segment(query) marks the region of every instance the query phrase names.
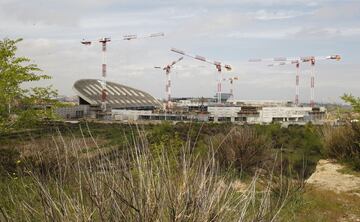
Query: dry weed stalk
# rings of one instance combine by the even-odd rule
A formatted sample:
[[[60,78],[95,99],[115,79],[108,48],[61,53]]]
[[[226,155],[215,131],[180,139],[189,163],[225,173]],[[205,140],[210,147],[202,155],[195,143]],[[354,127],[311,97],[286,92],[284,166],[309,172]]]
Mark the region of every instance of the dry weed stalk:
[[[175,156],[164,146],[159,154],[152,153],[144,132],[136,128],[138,136],[133,138],[132,144],[125,150],[114,148],[108,148],[109,152],[104,152],[97,145],[95,151],[91,151],[86,144],[85,137],[83,144],[87,152],[80,152],[84,148],[79,146],[78,140],[66,140],[59,134],[59,138],[53,140],[54,146],[46,148],[52,150],[56,160],[56,171],[44,173],[30,169],[27,172],[33,182],[33,186],[28,187],[29,192],[38,200],[39,204],[32,204],[31,200],[14,198],[14,203],[19,207],[17,215],[10,215],[0,208],[0,213],[10,221],[22,220],[27,221],[39,220],[52,221],[275,221],[287,198],[282,197],[280,201],[274,200],[272,194],[273,179],[269,179],[267,185],[262,190],[258,190],[257,185],[260,175],[256,173],[251,182],[245,191],[240,191],[231,186],[232,178],[228,175],[220,173],[219,166],[215,158],[215,153],[211,147],[206,158],[198,158],[191,150],[190,142],[183,145],[180,156]],[[44,161],[41,153],[38,153],[38,161]],[[287,196],[289,191],[287,187],[283,187]],[[97,155],[88,155],[96,151]],[[15,197],[17,193],[11,193]]]

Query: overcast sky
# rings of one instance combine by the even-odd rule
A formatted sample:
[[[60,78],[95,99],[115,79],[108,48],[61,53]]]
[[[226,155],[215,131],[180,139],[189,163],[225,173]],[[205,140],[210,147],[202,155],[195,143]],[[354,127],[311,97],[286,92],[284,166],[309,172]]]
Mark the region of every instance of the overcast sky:
[[[341,62],[331,61],[318,62],[316,66],[315,96],[317,102],[340,102],[339,97],[344,93],[351,93],[360,97],[360,1],[356,0],[213,0],[204,1],[198,0],[165,1],[161,0],[37,0],[0,0],[0,38],[23,38],[24,40],[19,46],[19,55],[28,57],[54,78],[42,84],[52,84],[64,95],[73,96],[72,85],[78,78],[100,78],[101,48],[98,43],[88,47],[80,44],[81,39],[96,39],[103,37],[118,39],[127,34],[144,34],[156,32],[164,32],[166,37],[128,41],[112,41],[108,47],[108,80],[131,86],[145,91],[159,98],[164,98],[165,74],[160,70],[155,70],[153,66],[163,66],[178,58],[178,55],[170,51],[171,46],[188,52],[228,63],[233,66],[233,71],[224,73],[224,77],[239,76],[240,80],[235,85],[235,97],[239,99],[264,99],[293,100],[295,89],[295,67],[290,65],[283,67],[268,67],[264,64],[256,64],[247,62],[249,58],[263,58],[283,56],[289,57],[310,55],[321,56],[340,54],[343,58]],[[209,97],[215,95],[216,71],[212,65],[186,58],[173,69],[173,96],[178,97],[192,96],[197,97]],[[300,101],[309,102],[310,82],[309,65],[303,64],[300,81],[301,89]],[[224,90],[229,91],[228,83],[224,85]]]

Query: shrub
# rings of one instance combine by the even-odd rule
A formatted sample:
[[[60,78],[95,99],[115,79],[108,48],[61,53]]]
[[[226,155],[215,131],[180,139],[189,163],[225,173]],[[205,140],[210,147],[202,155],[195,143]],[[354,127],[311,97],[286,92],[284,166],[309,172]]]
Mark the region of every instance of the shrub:
[[[323,135],[324,151],[327,156],[341,161],[347,163],[355,170],[360,170],[360,124],[356,123],[347,123],[346,125],[337,127],[326,127],[323,131]]]
[[[232,131],[225,137],[220,134],[215,138],[215,143],[219,147],[218,149],[217,156],[221,164],[226,167],[232,166],[241,171],[250,171],[254,172],[258,168],[263,167],[266,162],[272,158],[271,150],[272,144],[270,140],[265,135],[261,135],[257,133],[254,129],[247,127],[240,128],[236,128]]]
[[[286,169],[285,174],[292,177],[295,176],[295,177],[299,176],[305,178],[309,177],[315,170],[317,162],[322,156],[321,152],[322,146],[321,136],[319,132],[321,127],[310,124],[306,124],[305,126],[299,126],[293,125],[283,129],[279,124],[269,124],[271,125],[259,126],[261,125],[255,127],[257,132],[262,135],[266,135],[267,137],[271,138],[274,150],[282,153],[282,157],[281,166]]]

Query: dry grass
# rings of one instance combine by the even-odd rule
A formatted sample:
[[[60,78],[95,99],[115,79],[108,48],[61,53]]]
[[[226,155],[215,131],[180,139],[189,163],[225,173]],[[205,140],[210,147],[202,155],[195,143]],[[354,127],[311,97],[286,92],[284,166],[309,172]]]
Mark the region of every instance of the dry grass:
[[[34,160],[42,164],[40,168],[34,168],[33,164],[27,165],[23,176],[17,179],[13,178],[9,183],[6,199],[0,202],[0,220],[9,221],[274,221],[278,219],[279,213],[290,195],[290,184],[281,182],[286,180],[281,178],[277,181],[271,174],[267,179],[261,178],[263,186],[259,189],[257,185],[259,180],[259,173],[255,171],[255,175],[248,186],[240,191],[233,186],[234,180],[231,176],[220,172],[214,152],[209,151],[206,158],[200,158],[191,152],[190,142],[182,145],[180,156],[176,156],[165,147],[157,154],[152,153],[145,137],[142,132],[138,131],[139,136],[129,143],[129,148],[125,151],[114,149],[110,152],[97,152],[96,156],[83,156],[81,150],[86,149],[90,152],[86,142],[81,144],[74,142],[79,140],[63,140],[60,134],[58,140],[53,139],[53,145],[46,147],[47,153],[37,152]]]

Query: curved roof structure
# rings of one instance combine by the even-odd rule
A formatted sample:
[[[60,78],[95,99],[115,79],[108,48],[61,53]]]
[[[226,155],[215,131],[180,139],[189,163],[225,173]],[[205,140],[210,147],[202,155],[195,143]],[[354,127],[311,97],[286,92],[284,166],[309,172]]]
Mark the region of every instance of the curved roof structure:
[[[111,108],[120,109],[147,109],[152,108],[161,107],[161,103],[151,95],[145,92],[126,86],[113,82],[107,81],[107,103]],[[78,96],[85,101],[91,105],[97,106],[101,106],[101,92],[102,88],[101,84],[101,80],[93,79],[81,79],[74,83],[73,89]]]

